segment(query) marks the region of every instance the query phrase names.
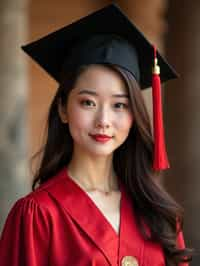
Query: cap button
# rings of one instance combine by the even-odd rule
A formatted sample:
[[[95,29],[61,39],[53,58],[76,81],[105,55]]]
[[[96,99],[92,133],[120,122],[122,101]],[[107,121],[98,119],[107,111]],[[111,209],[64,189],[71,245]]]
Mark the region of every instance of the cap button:
[[[135,257],[131,256],[124,256],[121,262],[121,265],[124,266],[139,266],[138,261]]]

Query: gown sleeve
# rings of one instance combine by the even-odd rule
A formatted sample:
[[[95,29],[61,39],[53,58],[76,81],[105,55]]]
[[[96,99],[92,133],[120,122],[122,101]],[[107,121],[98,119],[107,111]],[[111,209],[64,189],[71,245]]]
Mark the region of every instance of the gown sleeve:
[[[17,201],[11,210],[7,218],[2,234],[0,241],[0,256],[1,266],[43,266],[48,265],[48,254],[49,232],[49,228],[48,213],[46,209],[38,205],[34,198],[26,198],[21,199]]]

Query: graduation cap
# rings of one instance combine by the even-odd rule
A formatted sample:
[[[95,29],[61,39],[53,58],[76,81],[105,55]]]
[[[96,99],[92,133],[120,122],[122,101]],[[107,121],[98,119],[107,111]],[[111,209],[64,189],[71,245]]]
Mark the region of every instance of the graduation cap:
[[[111,4],[78,20],[38,40],[23,46],[22,49],[30,56],[59,83],[61,82],[61,73],[68,73],[80,65],[99,64],[112,64],[117,65],[129,71],[135,78],[142,89],[149,88],[152,84],[153,92],[154,136],[155,143],[154,154],[154,163],[153,168],[156,170],[161,170],[169,167],[165,146],[163,125],[162,118],[162,107],[161,100],[160,83],[177,77],[176,73],[174,70],[160,54],[128,18],[116,4]],[[159,71],[160,66],[161,72]]]

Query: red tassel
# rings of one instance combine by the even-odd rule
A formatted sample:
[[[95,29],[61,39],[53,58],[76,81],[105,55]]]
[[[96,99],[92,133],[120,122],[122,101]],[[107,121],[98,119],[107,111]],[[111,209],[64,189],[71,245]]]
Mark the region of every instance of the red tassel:
[[[160,75],[159,77],[160,72],[160,68],[157,64],[157,61],[156,50],[154,46],[154,65],[152,77],[152,84],[153,104],[153,114],[154,134],[154,156],[153,169],[157,171],[162,170],[169,168],[169,163],[168,161],[166,149],[164,135],[163,119],[162,108],[161,87]]]

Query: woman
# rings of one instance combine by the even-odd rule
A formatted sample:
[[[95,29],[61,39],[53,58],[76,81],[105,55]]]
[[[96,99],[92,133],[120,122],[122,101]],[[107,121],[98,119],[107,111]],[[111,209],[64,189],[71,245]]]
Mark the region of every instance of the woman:
[[[170,197],[158,183],[158,176],[153,168],[154,144],[151,132],[150,120],[140,90],[150,85],[149,70],[153,48],[134,26],[115,5],[111,5],[73,24],[24,47],[25,51],[59,82],[59,87],[49,110],[47,140],[43,150],[42,161],[33,181],[33,192],[16,202],[9,215],[5,225],[0,244],[1,265],[28,265],[32,266],[53,265],[59,266],[70,265],[76,266],[94,265],[98,266],[109,265],[142,265],[146,266],[177,265],[186,266],[191,254],[190,250],[185,248],[182,231],[182,210]],[[163,58],[159,56],[161,65],[166,70],[162,80],[173,78],[175,74]],[[112,23],[108,23],[112,16]]]

